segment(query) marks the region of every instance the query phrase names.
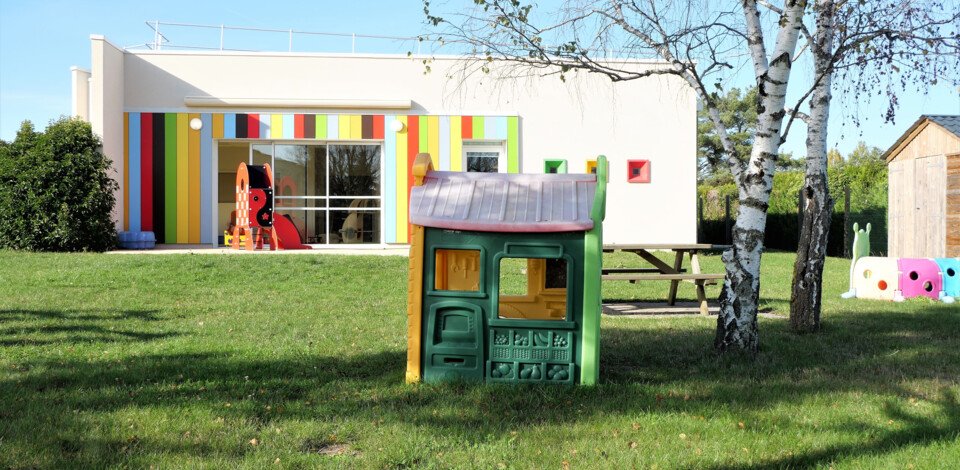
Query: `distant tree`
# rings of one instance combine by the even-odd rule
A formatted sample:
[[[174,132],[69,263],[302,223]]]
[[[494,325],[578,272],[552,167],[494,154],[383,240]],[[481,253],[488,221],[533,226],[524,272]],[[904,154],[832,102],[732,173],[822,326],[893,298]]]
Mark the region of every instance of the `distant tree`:
[[[846,162],[855,165],[871,165],[879,163],[884,164],[883,155],[883,151],[879,148],[873,146],[869,146],[863,141],[859,141],[858,144],[847,157]]]
[[[119,185],[108,176],[110,161],[100,152],[101,144],[99,138],[94,135],[89,124],[80,120],[63,118],[51,124],[43,133],[36,132],[29,121],[24,122],[14,141],[0,146],[0,234],[0,248],[46,251],[103,251],[116,246],[116,234],[111,215],[115,202],[114,193]]]
[[[828,167],[836,167],[840,166],[844,164],[844,159],[841,153],[835,148],[828,150],[826,158],[826,163]]]
[[[757,97],[757,87],[752,87],[744,93],[738,88],[731,89],[725,95],[715,92],[712,95],[719,113],[719,118],[734,149],[736,158],[741,159],[749,157],[757,122],[757,114],[755,104]],[[732,175],[726,149],[717,131],[717,127],[711,117],[707,107],[703,107],[698,113],[698,154],[699,176],[701,181],[715,181],[732,182]]]

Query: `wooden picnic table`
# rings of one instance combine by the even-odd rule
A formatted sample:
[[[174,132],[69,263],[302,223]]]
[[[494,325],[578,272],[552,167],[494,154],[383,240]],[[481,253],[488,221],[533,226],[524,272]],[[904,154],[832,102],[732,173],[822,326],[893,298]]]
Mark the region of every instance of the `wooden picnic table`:
[[[668,305],[675,306],[677,290],[680,282],[689,282],[695,284],[700,313],[705,315],[709,313],[705,292],[705,285],[714,285],[719,280],[724,278],[725,274],[702,273],[698,253],[703,252],[716,252],[728,249],[730,245],[696,244],[610,244],[603,247],[603,252],[613,252],[620,251],[634,253],[651,265],[650,267],[604,268],[602,272],[602,280],[625,280],[634,283],[638,281],[671,281],[668,296]],[[675,254],[673,266],[669,265],[651,252],[658,251],[670,251]],[[690,272],[682,266],[686,255],[690,261]]]

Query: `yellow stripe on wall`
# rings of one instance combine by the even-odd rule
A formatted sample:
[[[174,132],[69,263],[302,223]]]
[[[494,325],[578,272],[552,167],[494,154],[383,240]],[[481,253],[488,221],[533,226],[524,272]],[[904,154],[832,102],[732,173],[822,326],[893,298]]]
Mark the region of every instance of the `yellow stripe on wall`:
[[[188,163],[189,149],[188,135],[189,129],[187,113],[178,113],[176,123],[177,148],[176,153],[177,168],[176,175],[177,187],[176,202],[177,218],[176,243],[188,243],[189,211]]]
[[[283,115],[279,114],[272,114],[270,118],[270,134],[269,138],[276,139],[282,138],[283,134]]]
[[[121,171],[122,175],[122,204],[123,218],[122,224],[124,232],[129,230],[129,197],[130,193],[129,170],[130,166],[129,149],[129,113],[123,113],[123,166]]]
[[[215,139],[223,139],[224,121],[224,115],[221,113],[213,113],[212,116],[212,137]]]
[[[350,139],[355,140],[362,140],[362,117],[359,115],[350,115]]]
[[[439,163],[439,144],[440,140],[439,129],[439,116],[433,115],[427,117],[428,131],[428,152],[430,153],[433,166],[433,168],[438,169],[440,168]]]
[[[188,180],[189,206],[188,213],[189,217],[188,230],[188,242],[192,244],[200,244],[201,215],[200,217],[201,192],[200,163],[200,130],[189,129],[188,146]],[[199,113],[192,113],[188,115],[188,121],[201,118]]]
[[[397,133],[396,144],[396,156],[397,174],[396,196],[397,216],[396,239],[397,243],[408,243],[408,196],[407,192],[408,174],[407,156],[408,148],[408,138],[419,138],[416,136],[408,137],[407,116],[398,116],[397,119],[404,124],[404,129]]]
[[[451,134],[450,139],[450,171],[462,171],[462,121],[461,116],[450,116],[450,120],[451,124],[450,129]]]
[[[338,116],[338,130],[339,136],[335,136],[342,140],[349,140],[351,135],[350,127],[351,123],[350,115],[342,115],[342,114]]]

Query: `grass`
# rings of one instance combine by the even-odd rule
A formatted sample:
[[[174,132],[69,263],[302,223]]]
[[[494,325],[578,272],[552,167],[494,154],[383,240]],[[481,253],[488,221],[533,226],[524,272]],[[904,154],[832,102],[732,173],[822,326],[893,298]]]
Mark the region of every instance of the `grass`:
[[[960,308],[919,300],[898,304],[837,298],[846,287],[847,261],[831,258],[827,264],[823,331],[817,335],[794,336],[783,319],[761,318],[762,351],[757,357],[717,357],[711,350],[715,317],[644,318],[603,317],[601,385],[592,388],[404,384],[406,259],[397,257],[35,254],[0,252],[0,468],[109,467],[205,468],[318,467],[405,468],[583,468],[606,467],[710,468],[823,467],[850,468],[937,468],[960,464]],[[791,254],[769,253],[763,258],[763,309],[779,315],[788,312]],[[607,283],[605,298],[664,299],[665,284]],[[623,264],[628,258],[621,254],[605,260],[608,266]],[[704,269],[719,271],[718,258],[708,257]],[[683,285],[680,297],[693,300],[693,288]]]

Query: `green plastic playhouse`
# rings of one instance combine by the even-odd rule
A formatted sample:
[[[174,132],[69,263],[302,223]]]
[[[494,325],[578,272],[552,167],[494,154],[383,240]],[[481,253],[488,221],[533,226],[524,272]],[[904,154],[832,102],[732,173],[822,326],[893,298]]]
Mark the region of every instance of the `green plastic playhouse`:
[[[608,163],[604,157],[597,158],[597,174],[500,174],[432,171],[429,156],[421,153],[413,165],[414,184],[410,197],[411,246],[408,300],[408,382],[457,380],[523,383],[595,384],[598,377],[602,236]]]

